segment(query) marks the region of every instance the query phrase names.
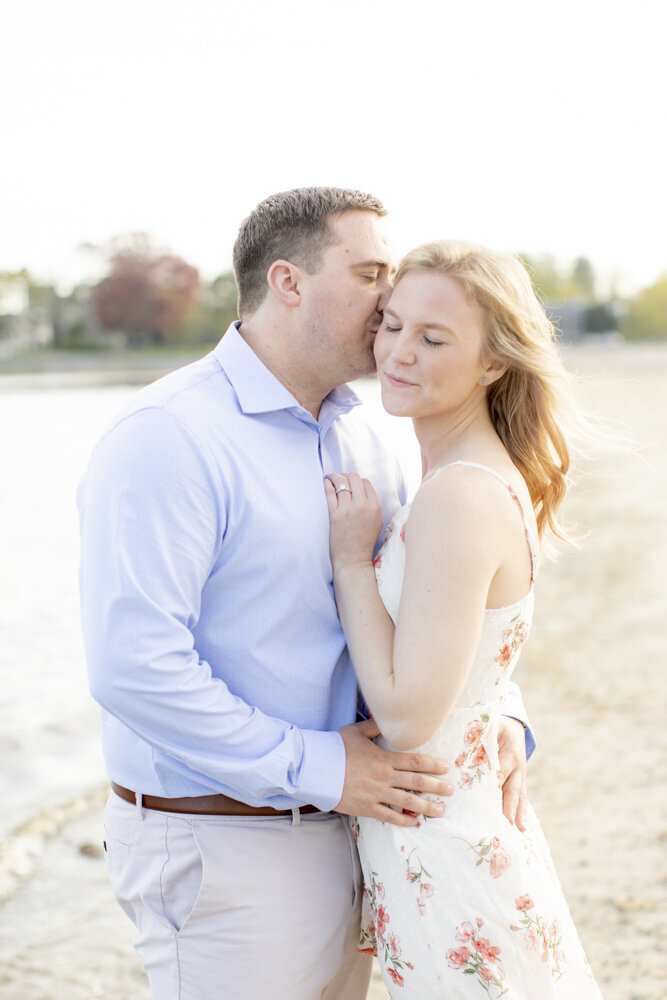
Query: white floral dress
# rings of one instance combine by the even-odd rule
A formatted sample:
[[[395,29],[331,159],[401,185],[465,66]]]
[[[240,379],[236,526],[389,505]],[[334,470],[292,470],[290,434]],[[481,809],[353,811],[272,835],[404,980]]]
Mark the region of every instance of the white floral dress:
[[[506,486],[523,517],[533,570],[529,594],[511,606],[486,611],[481,636],[471,672],[453,711],[433,737],[419,749],[449,761],[456,792],[445,799],[444,818],[422,818],[420,825],[407,829],[365,818],[352,820],[364,874],[364,911],[360,949],[377,953],[391,998],[466,1000],[504,997],[508,1000],[600,1000],[601,994],[591,974],[559,884],[542,831],[531,809],[525,834],[505,820],[498,781],[498,723],[511,674],[531,625],[536,552],[521,503],[509,484],[491,468],[476,466],[494,475]],[[389,614],[396,622],[405,563],[404,533],[409,511],[407,505],[397,512],[375,563],[379,591]]]

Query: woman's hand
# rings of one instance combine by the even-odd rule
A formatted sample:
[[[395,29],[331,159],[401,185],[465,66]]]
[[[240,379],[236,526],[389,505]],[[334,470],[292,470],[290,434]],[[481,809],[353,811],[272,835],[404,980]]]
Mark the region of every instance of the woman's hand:
[[[335,571],[347,567],[358,565],[367,565],[371,562],[376,541],[383,526],[382,508],[376,492],[369,480],[363,479],[356,473],[346,475],[335,473],[324,479],[330,520],[330,546],[331,560]]]

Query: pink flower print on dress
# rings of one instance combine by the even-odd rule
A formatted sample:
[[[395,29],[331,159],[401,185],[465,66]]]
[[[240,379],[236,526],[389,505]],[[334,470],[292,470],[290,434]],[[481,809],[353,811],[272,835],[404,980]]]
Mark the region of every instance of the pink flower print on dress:
[[[458,784],[460,789],[469,790],[472,786],[474,780],[481,781],[485,773],[489,773],[491,769],[491,764],[485,747],[482,741],[489,724],[489,714],[483,713],[480,717],[469,722],[463,738],[466,749],[456,757],[455,764],[462,772]]]
[[[403,978],[396,970],[392,968],[388,968],[387,972],[394,984],[400,987],[404,987],[405,983]]]
[[[393,933],[389,935],[388,944],[392,957],[396,958],[400,956],[400,938],[395,934]]]
[[[511,864],[511,857],[502,847],[498,836],[490,839],[482,838],[474,844],[464,840],[468,847],[474,854],[476,858],[475,866],[478,867],[485,864],[489,865],[489,873],[493,879],[498,879]]]
[[[490,945],[488,939],[480,937],[478,937],[473,939],[473,945],[477,948],[487,961],[494,963],[498,962],[500,957],[500,948]]]
[[[468,746],[474,746],[478,743],[483,731],[483,728],[480,720],[475,720],[469,724],[469,725],[464,736],[464,743]]]
[[[508,992],[504,984],[504,974],[500,963],[501,949],[491,944],[488,938],[481,936],[479,932],[485,923],[478,916],[475,921],[476,926],[467,921],[458,926],[455,939],[465,945],[461,948],[448,951],[446,956],[449,967],[469,976],[475,976],[477,982],[492,1000],[496,1000]]]
[[[406,526],[404,523],[400,531],[400,538],[403,543],[405,543],[405,536]]]
[[[464,922],[457,928],[456,939],[461,942],[466,942],[472,939],[476,932],[475,926],[469,922]]]
[[[505,644],[501,649],[496,657],[496,661],[504,671],[510,665],[512,658],[512,648],[509,644]]]
[[[457,969],[461,968],[462,966],[466,964],[470,956],[470,950],[465,946],[456,951],[451,949],[447,954],[447,960],[450,967]]]
[[[490,866],[490,873],[492,878],[499,878],[502,874],[511,864],[511,857],[502,850],[492,852]]]
[[[412,860],[417,848],[413,848],[405,859],[407,880],[413,885],[418,887],[419,893],[417,899],[417,905],[420,915],[424,915],[427,900],[433,896],[435,891],[431,882],[425,881],[425,877],[429,879],[432,877],[429,872],[423,865],[418,855]]]
[[[419,897],[417,901],[417,905],[420,915],[423,916],[426,909],[426,901],[434,895],[434,887],[429,883],[425,883],[420,888]]]
[[[520,650],[528,635],[528,627],[520,615],[515,615],[511,620],[510,627],[503,634],[501,647],[495,658],[495,663],[499,666],[500,670],[495,682],[496,686],[498,685],[517,658]]]
[[[535,909],[535,903],[527,893],[516,898],[515,903],[517,910],[522,914],[519,925],[511,924],[510,929],[515,932],[522,932],[523,945],[528,951],[540,953],[540,960],[544,963],[549,965],[552,976],[556,982],[565,972],[566,957],[561,945],[562,939],[558,920],[554,918],[550,923],[538,913],[533,914],[528,912]]]
[[[362,928],[359,950],[363,952],[377,955],[385,971],[392,979],[396,985],[404,985],[403,975],[406,969],[414,969],[413,964],[402,958],[399,934],[391,932],[387,935],[387,928],[390,923],[390,915],[386,906],[377,901],[385,896],[384,884],[378,880],[376,872],[371,871],[363,891],[369,900],[373,916],[372,927]]]
[[[362,922],[358,947],[358,951],[377,956],[377,945],[375,921],[374,916],[366,923]],[[368,898],[371,903],[371,910],[373,910],[372,898],[371,893],[367,886],[364,886],[364,895]]]
[[[383,938],[390,919],[389,915],[383,904],[380,904],[377,909],[376,920],[376,931],[378,938]]]

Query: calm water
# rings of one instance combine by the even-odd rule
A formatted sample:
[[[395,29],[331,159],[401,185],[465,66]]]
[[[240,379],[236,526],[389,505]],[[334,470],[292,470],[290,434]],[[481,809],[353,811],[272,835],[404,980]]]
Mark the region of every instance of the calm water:
[[[80,633],[77,584],[78,540],[75,491],[93,445],[115,412],[137,391],[136,387],[100,385],[77,388],[60,385],[54,375],[32,380],[30,389],[8,376],[0,377],[0,414],[2,469],[0,486],[0,666],[3,683],[0,692],[0,800],[5,805],[0,816],[0,840],[25,821],[102,784],[106,778],[98,741],[98,713],[88,694]],[[357,387],[367,404],[416,474],[415,459],[409,421],[396,421],[383,414],[374,382],[361,382]]]
[[[77,573],[78,551],[75,489],[92,445],[111,415],[135,391],[128,387],[81,389],[6,389],[6,382],[0,379],[0,427],[2,431],[2,477],[0,483],[0,633],[0,665],[3,683],[0,695],[0,795],[6,806],[0,817],[0,836],[34,815],[105,780],[97,744],[97,712],[87,694],[78,616]]]

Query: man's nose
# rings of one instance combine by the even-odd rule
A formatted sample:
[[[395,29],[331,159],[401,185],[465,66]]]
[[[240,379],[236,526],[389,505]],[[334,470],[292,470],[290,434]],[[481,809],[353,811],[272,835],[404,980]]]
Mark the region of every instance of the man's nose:
[[[383,313],[391,295],[392,289],[392,284],[388,278],[383,281],[379,290],[379,295],[376,308],[379,313]]]

